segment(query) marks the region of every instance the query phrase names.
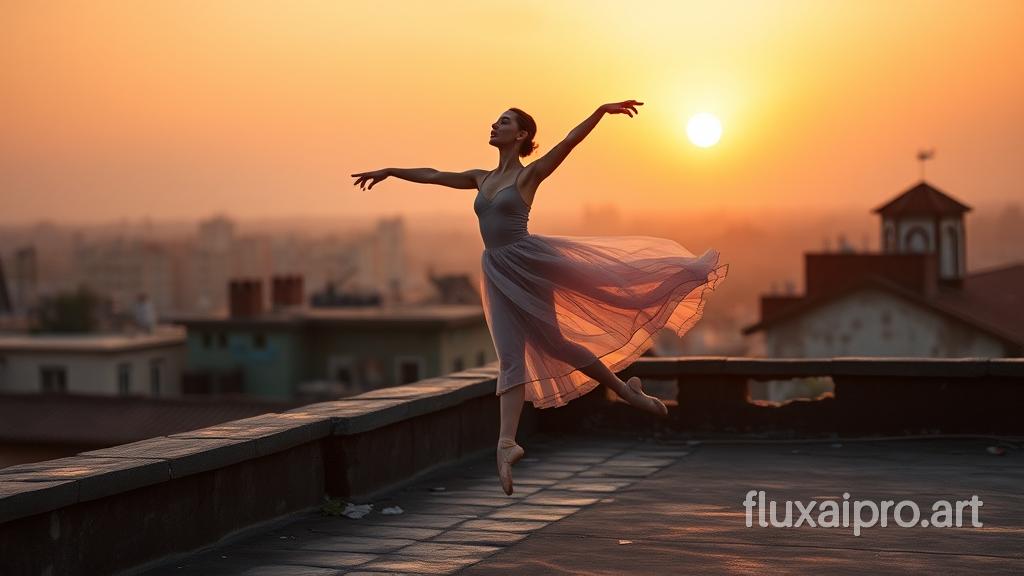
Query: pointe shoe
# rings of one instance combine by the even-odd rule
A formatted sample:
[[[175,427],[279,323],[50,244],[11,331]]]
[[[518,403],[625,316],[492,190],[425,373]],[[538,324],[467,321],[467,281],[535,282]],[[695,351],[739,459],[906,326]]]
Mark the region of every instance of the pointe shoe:
[[[640,401],[639,405],[633,402],[631,404],[647,411],[651,412],[660,417],[664,418],[668,416],[668,409],[661,400],[653,396],[648,395],[643,391],[641,381],[639,377],[633,376],[627,382],[627,387],[635,393]]]
[[[497,458],[498,472],[502,487],[507,496],[513,494],[513,485],[511,471],[511,466],[524,456],[525,450],[512,439],[501,438],[499,442],[497,450]]]

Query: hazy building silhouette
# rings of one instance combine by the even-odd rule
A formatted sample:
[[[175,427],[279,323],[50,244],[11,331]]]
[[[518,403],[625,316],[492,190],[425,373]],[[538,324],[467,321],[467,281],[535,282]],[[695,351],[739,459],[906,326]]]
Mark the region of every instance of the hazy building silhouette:
[[[377,292],[385,304],[398,304],[405,300],[408,267],[405,246],[405,231],[402,217],[380,219],[374,231],[358,238],[352,244],[353,259],[352,264],[353,275],[348,279],[349,287],[357,292]]]
[[[427,271],[429,279],[435,290],[435,295],[426,299],[421,303],[444,304],[471,304],[482,305],[482,299],[476,287],[468,274],[453,274],[435,275],[432,269]]]
[[[116,312],[131,315],[139,293],[147,293],[157,311],[166,311],[175,309],[175,272],[171,255],[161,243],[119,237],[111,241],[100,241],[79,244],[75,250],[74,259],[79,282],[110,299]]]
[[[39,279],[39,270],[37,252],[35,246],[25,246],[16,250],[14,254],[14,263],[11,280],[12,292],[12,308],[16,314],[26,314],[38,301],[39,293],[38,289]]]

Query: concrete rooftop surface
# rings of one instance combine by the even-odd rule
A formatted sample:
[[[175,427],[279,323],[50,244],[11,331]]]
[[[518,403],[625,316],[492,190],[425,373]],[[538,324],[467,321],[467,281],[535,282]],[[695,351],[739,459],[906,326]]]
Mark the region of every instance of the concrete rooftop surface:
[[[527,455],[514,467],[515,493],[509,497],[501,491],[492,453],[419,477],[401,489],[370,501],[372,511],[358,519],[312,512],[186,557],[171,558],[136,575],[226,575],[447,574],[481,575],[504,574],[787,574],[1024,573],[1024,459],[1017,443],[979,438],[806,441],[711,440],[699,442],[679,437],[635,438],[534,435],[521,441]],[[900,527],[889,508],[887,526],[866,527],[855,537],[852,519],[854,500],[913,500],[921,510],[921,518],[931,518],[933,502],[968,500],[975,494],[982,503],[977,509],[981,527],[971,527],[970,507],[963,508],[963,527]],[[786,499],[801,502],[833,500],[842,505],[844,492],[849,492],[850,527],[758,527],[758,508],[752,510],[753,527],[747,527],[744,500],[749,490],[764,490],[766,501],[777,501],[777,519],[783,519]],[[398,505],[403,514],[383,514],[382,509]],[[808,516],[818,522],[822,511],[814,507]],[[802,516],[794,502],[793,522]],[[860,517],[870,521],[871,512],[864,508]],[[912,518],[908,507],[901,519]]]

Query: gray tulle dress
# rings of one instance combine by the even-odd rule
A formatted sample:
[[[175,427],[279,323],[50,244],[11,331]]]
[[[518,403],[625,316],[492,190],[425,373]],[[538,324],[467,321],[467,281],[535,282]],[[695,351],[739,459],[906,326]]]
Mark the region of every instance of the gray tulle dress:
[[[564,236],[531,234],[527,229],[531,207],[524,202],[516,183],[499,191],[490,200],[479,189],[474,204],[485,248],[482,254],[481,292],[485,316],[499,359],[496,394],[501,394],[516,386],[525,385],[525,398],[538,408],[556,408],[596,388],[599,383],[579,370],[600,358],[613,372],[626,368],[652,346],[655,334],[666,327],[682,337],[701,317],[707,297],[727,275],[728,264],[719,264],[719,251],[710,249],[697,257],[673,240],[647,236]]]

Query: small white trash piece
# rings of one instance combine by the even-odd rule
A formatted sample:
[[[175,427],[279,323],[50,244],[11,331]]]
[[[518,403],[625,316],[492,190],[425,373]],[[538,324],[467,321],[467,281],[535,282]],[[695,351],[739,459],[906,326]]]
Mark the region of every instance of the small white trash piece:
[[[396,505],[383,508],[381,511],[382,514],[393,515],[402,514],[404,511],[400,506]]]
[[[358,505],[347,502],[345,508],[342,513],[344,516],[355,519],[361,518],[369,513],[372,507],[372,504],[366,504]]]

